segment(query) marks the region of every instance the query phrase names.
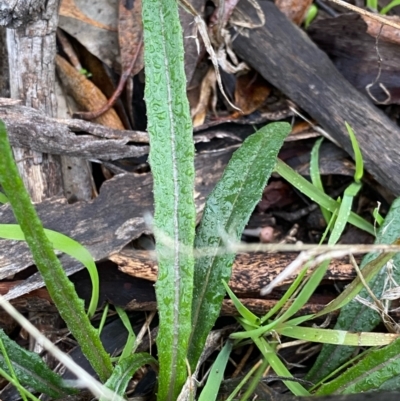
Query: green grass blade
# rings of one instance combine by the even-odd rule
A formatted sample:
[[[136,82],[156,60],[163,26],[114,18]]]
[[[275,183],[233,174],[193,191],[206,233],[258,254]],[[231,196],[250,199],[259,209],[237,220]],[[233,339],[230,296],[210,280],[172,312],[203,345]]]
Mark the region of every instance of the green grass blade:
[[[186,92],[186,80],[184,72],[184,56],[182,30],[180,25],[177,0],[143,0],[142,10],[144,31],[145,67],[146,74],[145,97],[147,107],[148,129],[150,140],[150,152],[149,159],[154,181],[154,200],[155,206],[154,229],[159,270],[156,291],[160,323],[157,341],[160,366],[158,392],[158,401],[175,401],[187,377],[186,357],[191,327],[191,312],[193,289],[193,275],[194,259],[192,253],[195,229],[194,178],[194,147],[192,135],[192,126]]]
[[[0,166],[0,183],[9,200],[18,223],[24,233],[26,241],[31,250],[35,263],[45,282],[47,289],[61,316],[65,321],[69,329],[80,345],[83,352],[103,382],[110,376],[112,369],[110,357],[104,350],[97,331],[93,327],[85,314],[83,301],[78,298],[74,287],[66,275],[58,259],[54,253],[53,248],[45,233],[41,222],[38,217],[18,172],[12,153],[4,123],[0,120]]]
[[[334,328],[340,330],[347,330],[355,332],[371,331],[381,321],[381,317],[377,312],[372,310],[367,306],[355,301],[351,301],[342,308],[337,322]],[[324,345],[318,358],[308,375],[307,379],[311,381],[316,382],[326,376],[349,359],[354,350],[353,347],[329,345]],[[394,242],[399,237],[400,227],[400,197],[393,202],[393,203],[384,223],[380,228],[377,237],[376,243],[381,244],[389,244]],[[388,274],[386,269],[382,269],[369,283],[369,286],[379,300],[383,291]],[[365,267],[372,261],[378,257],[378,253],[372,253],[363,258],[361,269]],[[367,292],[364,288],[359,295],[370,302],[373,302]],[[395,280],[400,282],[400,269],[394,269],[392,273]],[[394,266],[400,266],[400,254],[398,253],[393,256]]]
[[[337,202],[321,191],[319,190],[311,183],[297,173],[282,161],[278,159],[275,167],[275,171],[300,191],[310,198],[312,201],[317,203],[321,206],[333,213],[339,206],[338,202]],[[351,212],[349,216],[348,222],[353,225],[375,236],[375,233],[373,225],[369,223],[355,213]]]
[[[126,311],[119,307],[116,307],[116,310],[121,320],[128,332],[128,337],[125,344],[124,348],[121,354],[120,359],[124,359],[130,355],[134,352],[133,348],[136,340],[136,336],[133,330],[131,323],[127,314]]]
[[[224,372],[232,349],[233,342],[228,340],[222,349],[219,353],[214,363],[213,364],[205,385],[199,397],[198,401],[216,401],[217,397],[220,386],[223,379]]]
[[[306,341],[331,344],[358,346],[383,346],[391,343],[398,338],[398,335],[389,333],[372,333],[368,332],[356,333],[351,333],[347,331],[340,330],[322,329],[288,325],[285,324],[276,328],[276,332],[282,335],[292,338]]]
[[[303,269],[296,277],[288,289],[281,298],[271,309],[266,315],[261,318],[261,322],[264,323],[280,310],[286,303],[298,288],[307,272],[307,269]]]
[[[250,400],[253,393],[259,385],[267,368],[268,368],[269,364],[268,360],[264,359],[261,364],[256,371],[249,384],[247,388],[240,398],[240,401],[246,401]]]
[[[318,13],[318,8],[315,4],[311,4],[307,13],[306,17],[304,21],[304,26],[307,30],[313,20],[315,19]]]
[[[270,345],[266,339],[258,337],[252,339],[256,345],[259,349],[265,359],[267,360],[277,376],[286,377],[292,377],[292,375],[285,365],[281,360],[277,354],[275,349]],[[284,381],[283,382],[292,393],[297,396],[305,396],[310,395],[308,391],[299,383],[294,381]]]
[[[0,194],[0,202],[1,204],[5,204],[8,203],[8,199],[1,191]]]
[[[400,384],[398,380],[400,373],[400,339],[397,340],[383,348],[372,350],[360,361],[356,364],[348,368],[345,372],[335,379],[328,383],[324,384],[317,390],[316,394],[321,395],[326,395],[334,393],[341,394],[346,394],[361,393],[373,390],[379,390],[392,391],[400,389]]]
[[[98,304],[99,294],[99,278],[97,269],[93,258],[88,250],[78,242],[67,236],[61,233],[46,229],[44,229],[46,235],[53,246],[53,248],[69,255],[83,264],[87,269],[91,278],[92,288],[92,295],[88,311],[88,316],[90,317],[94,315]],[[0,237],[6,239],[21,240],[25,240],[25,237],[19,225],[13,224],[0,224]]]
[[[19,384],[19,382],[15,380],[13,376],[7,374],[4,370],[0,368],[0,376],[1,376],[7,380],[10,383],[15,386],[21,395],[24,394],[26,398],[27,397],[34,401],[40,401],[40,400],[27,390],[23,386]]]
[[[0,350],[2,355],[4,359],[5,365],[6,365],[17,390],[18,390],[23,401],[27,401],[27,398],[24,392],[20,391],[22,387],[19,381],[8,355],[7,351],[1,338],[0,339]],[[5,372],[2,368],[1,371],[2,373],[6,373]]]
[[[108,388],[118,395],[122,397],[124,396],[127,386],[132,378],[133,374],[141,367],[145,365],[150,365],[157,366],[157,362],[152,356],[147,353],[137,353],[139,354],[134,354],[120,360],[118,364],[115,367],[111,376],[105,384]],[[108,400],[108,398],[101,398],[100,401],[104,401]]]
[[[60,398],[69,394],[75,394],[77,390],[66,385],[61,377],[52,371],[39,356],[38,354],[24,349],[8,338],[4,331],[0,329],[0,339],[12,365],[12,368],[18,378],[19,383],[34,390],[34,392],[39,392],[44,393],[53,398]],[[12,375],[4,355],[0,354],[0,366],[7,374]]]
[[[381,9],[380,14],[384,15],[388,13],[392,8],[397,6],[400,5],[400,0],[393,0],[387,5]]]
[[[350,125],[346,122],[345,121],[346,128],[349,134],[350,139],[351,141],[354,154],[355,165],[356,165],[354,176],[354,179],[356,183],[360,183],[364,173],[364,164],[360,148],[354,132]]]
[[[290,125],[286,123],[272,123],[261,129],[256,133],[246,139],[242,145],[233,155],[221,179],[207,200],[202,219],[196,235],[195,248],[199,251],[206,249],[204,256],[196,259],[195,268],[195,287],[193,300],[192,319],[193,331],[189,351],[189,361],[193,371],[202,351],[208,334],[219,314],[225,291],[221,280],[229,281],[232,266],[235,255],[227,250],[226,254],[218,254],[224,245],[224,238],[234,242],[238,241],[249,218],[254,208],[260,199],[264,188],[275,164],[278,152],[290,130]]]
[[[246,322],[250,325],[258,325],[260,321],[260,319],[243,305],[243,304],[240,300],[233,292],[229,287],[223,279],[223,282],[226,292],[233,302],[236,309]]]
[[[354,182],[347,187],[343,195],[343,198],[340,204],[339,210],[329,239],[329,243],[334,244],[338,242],[349,219],[351,211],[353,200],[361,188],[361,184]]]
[[[357,294],[363,289],[363,284],[358,276],[344,289],[344,290],[341,294],[332,301],[321,311],[317,313],[314,317],[319,317],[332,312],[338,309],[342,308],[354,299]],[[379,273],[387,262],[394,257],[395,253],[385,253],[378,256],[363,267],[362,272],[365,282],[368,283]],[[394,245],[395,244],[400,244],[400,241],[395,241]]]
[[[316,141],[313,147],[311,152],[310,163],[310,175],[311,181],[315,187],[325,193],[323,186],[319,170],[319,150],[324,138],[322,137]],[[321,207],[321,212],[327,224],[330,222],[332,214],[329,211],[322,207]]]

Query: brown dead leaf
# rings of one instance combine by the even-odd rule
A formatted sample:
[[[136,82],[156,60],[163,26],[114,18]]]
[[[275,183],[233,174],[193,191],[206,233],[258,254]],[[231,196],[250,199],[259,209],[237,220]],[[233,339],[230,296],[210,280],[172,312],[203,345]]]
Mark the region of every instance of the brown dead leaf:
[[[216,96],[215,98],[216,90],[216,76],[214,68],[210,68],[204,78],[201,84],[200,90],[200,94],[197,106],[192,110],[192,114],[193,126],[196,127],[201,125],[204,123],[210,103],[210,99],[212,99],[213,106],[213,110],[215,110]]]
[[[74,0],[62,0],[60,8],[60,15],[67,17],[73,18],[101,29],[112,31],[116,29],[111,26],[103,24],[88,17],[83,13],[81,11],[76,5]]]
[[[252,71],[246,74],[238,76],[237,78],[234,97],[235,99],[235,103],[242,111],[244,115],[249,115],[255,111],[263,104],[268,97],[271,91],[270,85],[255,71]]]
[[[93,83],[77,70],[63,58],[57,55],[56,58],[56,64],[57,72],[67,93],[71,95],[78,105],[78,106],[87,111],[92,111],[98,109],[107,103],[107,99],[104,95]],[[124,126],[113,108],[106,112],[94,120],[94,122],[116,129],[124,129]]]
[[[284,14],[293,22],[298,25],[299,25],[303,22],[309,8],[312,3],[312,0],[276,0],[275,3],[279,10]]]

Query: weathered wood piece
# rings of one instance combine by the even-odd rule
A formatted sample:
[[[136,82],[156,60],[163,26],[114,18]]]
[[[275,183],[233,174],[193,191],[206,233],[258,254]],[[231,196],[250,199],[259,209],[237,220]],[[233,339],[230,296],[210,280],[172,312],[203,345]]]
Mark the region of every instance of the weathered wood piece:
[[[237,54],[259,72],[265,79],[278,88],[320,124],[349,154],[353,154],[351,145],[344,122],[348,122],[354,130],[361,148],[366,168],[380,183],[393,192],[396,196],[400,195],[400,149],[398,145],[400,140],[400,129],[362,94],[352,86],[338,71],[325,53],[318,48],[303,31],[288,20],[271,1],[263,1],[259,3],[267,19],[264,27],[246,30],[230,31],[235,36],[233,48]],[[241,13],[249,16],[255,24],[259,23],[254,9],[247,0],[240,0],[237,10]]]
[[[5,123],[7,127],[10,141],[13,146],[28,148],[36,151],[59,155],[75,156],[89,159],[112,160],[140,156],[148,154],[148,146],[139,147],[128,144],[133,142],[142,143],[148,143],[148,136],[146,132],[117,130],[81,120],[51,118],[32,108],[21,106],[0,106],[0,117]],[[82,135],[83,131],[92,135]],[[81,133],[78,135],[74,132]]]
[[[278,300],[268,299],[244,298],[240,298],[240,300],[247,309],[258,315],[264,315],[275,306]],[[125,310],[132,311],[153,311],[157,310],[157,305],[156,301],[141,301],[135,299],[123,307]],[[320,302],[312,300],[301,308],[298,313],[300,315],[314,314],[322,310],[333,298],[331,299],[321,299]],[[221,312],[221,316],[240,316],[232,300],[224,299],[222,303]]]
[[[236,295],[241,296],[248,296],[253,293],[258,295],[261,289],[268,284],[280,273],[298,256],[297,254],[267,253],[244,253],[237,255],[232,270],[232,274],[229,286]],[[109,259],[116,263],[121,271],[134,277],[145,279],[155,282],[157,278],[158,268],[154,253],[150,251],[140,251],[129,248],[125,248],[119,252],[110,256]],[[326,280],[352,280],[355,276],[355,272],[352,265],[345,260],[339,260],[335,259],[331,263],[325,277]],[[294,277],[290,277],[278,285],[284,286],[292,283]]]
[[[400,47],[398,43],[386,41],[382,33],[378,40],[369,34],[367,23],[360,14],[351,13],[341,15],[335,18],[324,19],[317,21],[311,25],[307,32],[314,42],[329,55],[336,67],[353,86],[377,103],[386,104],[400,104]],[[378,33],[381,25],[377,23]],[[376,52],[379,51],[380,61]]]
[[[56,230],[73,238],[88,248],[96,261],[104,260],[111,254],[117,252],[134,239],[145,233],[152,232],[146,225],[144,215],[153,211],[152,179],[150,174],[137,175],[129,174],[116,176],[103,184],[99,196],[91,202],[79,202],[72,204],[67,204],[64,198],[54,198],[37,204],[36,208],[45,228]],[[199,213],[203,209],[206,197],[211,192],[232,154],[232,150],[205,154],[196,157],[196,181],[195,194],[196,208]],[[33,264],[30,253],[25,244],[19,241],[0,240],[0,280],[25,269]],[[23,283],[15,287],[6,295],[6,299],[13,299],[33,290],[43,286],[43,281],[37,272]],[[63,254],[61,261],[68,275],[81,270],[84,266],[67,256]],[[10,206],[6,205],[0,208],[0,223],[4,224],[15,222]]]
[[[24,105],[38,109],[50,116],[55,116],[57,112],[57,105],[55,93],[55,72],[53,62],[56,52],[56,32],[58,21],[59,0],[39,1],[32,1],[18,0],[12,4],[13,11],[6,4],[1,8],[13,14],[11,19],[6,15],[6,20],[14,26],[19,26],[15,29],[7,29],[7,41],[10,76],[10,93],[12,98],[21,99]],[[58,195],[63,192],[60,157],[37,152],[26,148],[14,147],[14,155],[18,163],[17,165],[25,185],[29,192],[33,201],[38,202],[46,198]],[[21,25],[16,24],[14,19],[21,19]]]

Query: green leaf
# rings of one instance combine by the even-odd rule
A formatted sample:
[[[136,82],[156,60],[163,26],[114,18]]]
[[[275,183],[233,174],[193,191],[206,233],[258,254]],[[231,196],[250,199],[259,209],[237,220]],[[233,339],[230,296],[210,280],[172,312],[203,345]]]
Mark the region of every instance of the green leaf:
[[[400,373],[400,338],[385,347],[378,349],[372,350],[360,361],[346,370],[342,375],[328,383],[321,386],[318,390],[316,394],[321,395],[325,395],[334,393],[343,394],[361,393],[372,390],[383,389],[392,391],[400,389],[400,384],[398,380]]]
[[[301,340],[322,343],[358,346],[380,346],[389,344],[399,337],[398,335],[389,333],[372,333],[368,332],[356,333],[351,333],[346,331],[340,330],[322,329],[296,326],[286,324],[276,328],[276,332],[282,335]]]
[[[313,147],[311,152],[310,163],[310,175],[311,181],[313,185],[323,192],[325,192],[323,186],[319,170],[319,150],[322,143],[325,137],[322,137],[316,141]],[[321,206],[321,212],[327,224],[328,224],[331,219],[332,214],[327,210]]]
[[[36,353],[28,351],[18,345],[7,336],[2,329],[0,331],[0,339],[3,344],[18,380],[21,384],[32,389],[37,392],[44,393],[53,398],[60,398],[69,394],[75,394],[77,390],[68,386],[63,382],[62,378],[52,371]],[[0,353],[0,367],[6,372],[11,375],[10,370],[6,362],[4,355]]]
[[[352,332],[365,332],[370,331],[380,323],[381,317],[377,312],[365,305],[353,300],[342,308],[337,322],[334,328],[340,330],[348,330]],[[314,365],[308,374],[307,379],[314,382],[317,382],[341,365],[348,359],[354,351],[353,347],[329,345],[324,345]],[[400,197],[393,202],[393,203],[384,223],[380,228],[377,237],[376,244],[391,244],[399,237],[400,227]],[[385,283],[387,279],[387,271],[384,267],[369,283],[370,288],[378,299],[384,291]],[[379,256],[377,253],[371,253],[364,258],[360,267],[362,269]],[[400,282],[400,269],[394,269],[392,273],[395,280]],[[400,254],[398,253],[393,256],[393,261],[395,266],[400,266]],[[364,288],[359,295],[368,301],[373,302]],[[380,258],[384,258],[383,254]]]
[[[354,198],[362,187],[363,186],[359,183],[354,182],[348,186],[344,192],[342,201],[341,201],[337,217],[329,239],[330,244],[334,244],[338,242],[348,221],[351,212],[352,204]]]
[[[311,183],[297,173],[282,161],[279,158],[275,167],[275,171],[296,188],[310,198],[313,202],[317,203],[322,207],[333,213],[337,210],[340,204],[318,189]],[[356,214],[351,212],[348,219],[349,223],[375,236],[374,226]]]
[[[97,308],[99,296],[99,278],[97,269],[93,258],[88,250],[78,242],[63,234],[52,230],[44,229],[46,236],[52,244],[54,249],[58,250],[67,254],[79,261],[87,268],[92,282],[92,295],[88,311],[89,317],[93,316]],[[0,237],[6,239],[21,240],[25,240],[24,234],[20,226],[15,224],[0,224]]]
[[[1,191],[0,193],[0,203],[4,204],[8,203],[8,199]]]
[[[388,13],[392,8],[397,6],[400,5],[400,0],[394,0],[392,1],[380,11],[380,14],[384,15]]]
[[[150,151],[149,160],[154,180],[154,200],[155,204],[154,225],[159,271],[156,286],[156,292],[160,323],[157,342],[160,367],[158,393],[158,401],[166,400],[175,401],[187,377],[186,359],[191,326],[191,310],[193,291],[193,245],[195,229],[194,180],[194,147],[192,135],[192,126],[186,92],[186,80],[184,72],[184,61],[183,40],[176,0],[144,0],[142,9],[144,32],[145,66],[146,76],[145,94],[150,142]]]
[[[35,263],[45,282],[47,289],[61,316],[65,321],[69,329],[80,345],[83,352],[101,379],[105,381],[112,372],[111,360],[101,343],[98,332],[94,329],[85,313],[83,302],[77,295],[74,286],[69,280],[60,262],[54,253],[52,245],[47,237],[40,220],[34,208],[28,193],[25,188],[14,161],[4,122],[0,120],[0,177],[0,183],[9,200],[17,221],[23,232],[27,243],[32,253]]]
[[[350,125],[346,122],[345,121],[346,128],[349,134],[350,139],[351,141],[354,154],[354,158],[356,167],[355,169],[354,178],[355,182],[358,183],[360,182],[363,176],[364,170],[364,164],[360,148],[354,132]]]
[[[233,343],[228,340],[222,349],[219,353],[214,363],[213,364],[205,385],[198,400],[199,401],[213,401],[217,399],[218,392],[221,384],[226,366],[232,349]]]
[[[233,292],[229,287],[223,279],[223,283],[226,291],[228,295],[231,299],[236,309],[246,322],[250,325],[255,325],[259,326],[260,320],[260,319],[247,308],[246,308],[240,300]]]
[[[305,29],[309,29],[308,28],[311,23],[316,17],[318,13],[318,7],[314,4],[312,4],[309,9],[307,13],[306,17],[304,21],[304,25]]]
[[[116,306],[115,308],[121,320],[128,332],[128,337],[125,344],[124,348],[121,354],[120,359],[124,359],[130,355],[134,352],[134,347],[136,339],[136,335],[135,334],[128,316],[125,310],[121,308]]]
[[[111,376],[105,384],[108,388],[118,395],[123,397],[127,387],[127,386],[132,378],[133,374],[141,367],[145,365],[150,365],[157,366],[157,362],[152,356],[147,353],[138,353],[129,356],[120,360],[118,364],[115,367]],[[100,401],[108,400],[108,398],[102,398]]]
[[[358,276],[344,289],[344,290],[341,294],[328,304],[327,304],[323,310],[317,313],[314,317],[319,317],[332,312],[338,309],[342,308],[354,299],[357,294],[363,289],[363,284]],[[365,282],[368,283],[379,273],[387,262],[396,254],[393,252],[390,253],[384,253],[378,256],[365,265],[362,270],[363,277]],[[393,244],[397,245],[400,244],[398,240]]]
[[[249,218],[260,198],[276,162],[277,154],[290,130],[290,125],[286,123],[272,123],[261,129],[256,133],[246,139],[242,145],[233,155],[221,179],[207,200],[202,219],[196,235],[195,249],[200,252],[204,249],[204,255],[196,259],[195,268],[192,320],[193,329],[189,352],[189,361],[193,371],[203,349],[207,336],[219,314],[225,291],[221,280],[229,281],[235,254],[228,250],[222,255],[220,251],[227,241],[237,242],[238,241]]]

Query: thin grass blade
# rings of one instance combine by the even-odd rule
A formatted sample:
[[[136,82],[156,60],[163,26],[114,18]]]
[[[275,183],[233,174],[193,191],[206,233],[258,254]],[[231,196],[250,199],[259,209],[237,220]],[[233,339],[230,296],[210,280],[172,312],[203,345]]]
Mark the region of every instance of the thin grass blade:
[[[362,332],[370,331],[380,323],[381,319],[379,314],[365,305],[353,300],[342,307],[335,329],[342,330],[348,330],[352,332]],[[324,345],[315,363],[309,373],[307,379],[314,382],[317,382],[334,370],[343,364],[346,360],[350,358],[355,348],[346,346]],[[376,243],[381,244],[390,244],[398,239],[400,230],[400,197],[393,202],[393,203],[384,223],[380,228],[377,237]],[[370,280],[369,285],[370,289],[374,292],[375,296],[379,299],[384,291],[388,276],[388,272],[387,268],[382,268],[378,274]],[[376,253],[372,253],[365,256],[360,266],[362,271],[369,263],[377,258],[385,258]],[[391,273],[396,281],[400,282],[400,269],[395,268]],[[394,266],[400,266],[400,254],[398,253],[393,256],[393,262]],[[366,290],[362,290],[359,295],[368,301],[373,302]]]
[[[372,390],[391,391],[399,390],[400,386],[399,378],[400,372],[400,339],[397,340],[383,348],[372,350],[360,361],[356,364],[348,368],[345,372],[335,379],[328,383],[322,385],[316,392],[317,395],[326,395],[334,393],[339,394],[350,394],[367,392]]]
[[[89,251],[77,241],[61,233],[52,230],[44,229],[46,236],[52,244],[53,248],[69,255],[83,264],[87,269],[91,278],[92,288],[92,294],[90,304],[88,310],[88,315],[89,317],[93,316],[97,308],[99,296],[99,278],[97,268],[93,258]],[[0,224],[0,237],[5,239],[22,240],[26,239],[20,226],[15,224]]]
[[[228,362],[231,351],[232,350],[233,342],[228,340],[222,349],[219,353],[212,367],[208,377],[205,385],[198,400],[199,401],[214,401],[217,399],[218,393],[221,383],[223,379],[225,369]]]
[[[331,198],[326,194],[318,189],[311,183],[297,173],[282,161],[278,159],[275,167],[275,171],[296,188],[310,198],[314,202],[318,203],[322,207],[333,213],[337,210],[340,204]],[[351,212],[349,216],[348,222],[353,225],[375,236],[374,226],[356,214]]]
[[[18,345],[7,336],[2,329],[0,332],[0,339],[11,363],[19,382],[23,385],[32,389],[36,392],[44,393],[55,399],[72,394],[76,393],[77,390],[65,384],[62,378],[51,370],[40,357],[36,353],[26,350]],[[11,375],[9,368],[4,355],[0,352],[0,367],[7,373]]]

